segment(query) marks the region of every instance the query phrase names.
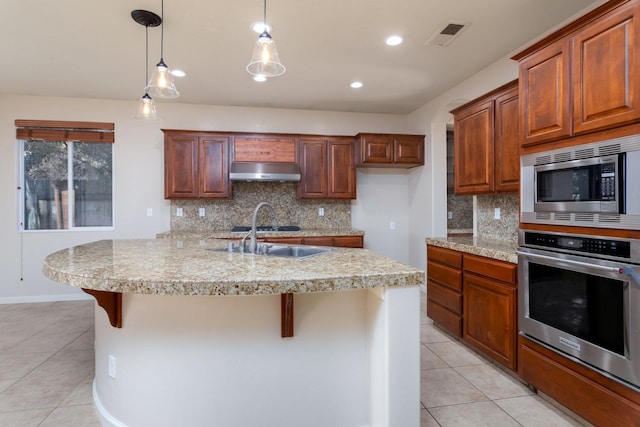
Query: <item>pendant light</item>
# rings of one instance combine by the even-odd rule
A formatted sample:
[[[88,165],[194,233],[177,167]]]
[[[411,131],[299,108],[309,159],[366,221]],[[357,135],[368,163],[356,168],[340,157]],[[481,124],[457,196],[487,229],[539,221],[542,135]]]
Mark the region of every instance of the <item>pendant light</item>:
[[[164,30],[164,0],[161,0],[161,20],[162,24],[161,29],[161,52],[160,59],[145,89],[153,96],[157,98],[163,98],[167,99],[179,97],[179,93],[176,89],[173,76],[170,69],[165,63],[163,58]]]
[[[148,28],[158,26],[162,22],[159,16],[151,12],[143,10],[135,10],[131,12],[132,18],[138,23],[145,26],[145,82],[147,81],[148,75]],[[140,99],[138,103],[137,113],[135,118],[141,120],[153,121],[158,119],[158,118],[155,104],[145,87],[145,93]]]
[[[266,0],[264,0],[264,30],[260,35],[254,47],[252,58],[246,69],[249,73],[255,76],[268,77],[274,77],[282,75],[286,69],[284,65],[280,61],[277,49],[273,40],[267,29],[266,8]]]

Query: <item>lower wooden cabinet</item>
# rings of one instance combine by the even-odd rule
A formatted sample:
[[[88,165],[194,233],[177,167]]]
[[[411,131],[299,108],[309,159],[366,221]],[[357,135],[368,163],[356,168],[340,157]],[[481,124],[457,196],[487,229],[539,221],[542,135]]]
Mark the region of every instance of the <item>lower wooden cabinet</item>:
[[[346,247],[353,248],[363,248],[363,236],[319,236],[297,237],[269,237],[261,239],[262,241],[270,243],[295,244],[299,244],[319,246]]]
[[[444,248],[427,245],[427,315],[438,325],[450,333],[458,337],[462,337],[462,253]]]
[[[428,245],[427,250],[427,315],[442,328],[454,335],[463,339],[472,347],[513,370],[517,369],[517,357],[516,347],[518,330],[517,325],[517,304],[516,265],[501,261]]]
[[[519,336],[519,364],[518,373],[523,380],[595,425],[602,426],[640,426],[640,394],[594,371],[548,349],[526,338]]]
[[[517,336],[516,303],[517,298],[515,284],[500,282],[490,278],[476,275],[465,271],[463,282],[463,297],[464,303],[463,316],[464,320],[463,339],[473,347],[486,354],[512,370],[516,370],[516,342]]]

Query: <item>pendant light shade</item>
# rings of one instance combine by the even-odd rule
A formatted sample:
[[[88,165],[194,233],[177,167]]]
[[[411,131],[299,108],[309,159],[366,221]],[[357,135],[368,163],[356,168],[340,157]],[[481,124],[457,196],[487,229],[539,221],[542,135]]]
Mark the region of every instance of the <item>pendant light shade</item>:
[[[143,10],[134,10],[131,14],[132,18],[138,23],[145,26],[145,82],[148,76],[148,28],[158,26],[161,22],[161,18],[157,15],[151,12]],[[137,111],[135,119],[150,121],[158,120],[158,118],[155,104],[145,88],[145,94],[139,99]]]
[[[158,119],[155,103],[146,91],[145,93],[140,99],[138,103],[138,109],[135,118],[139,120],[143,120],[154,121]]]
[[[283,74],[286,70],[285,66],[281,63],[275,43],[267,30],[266,9],[266,0],[264,0],[264,30],[260,35],[254,47],[252,58],[246,69],[249,73],[255,76],[270,77],[275,77]]]
[[[161,20],[162,24],[161,29],[161,51],[160,60],[156,66],[148,83],[145,89],[151,96],[158,98],[163,98],[167,99],[179,97],[179,93],[176,88],[173,77],[169,68],[165,63],[163,57],[164,33],[164,0],[161,1]]]
[[[147,91],[155,97],[169,99],[178,97],[179,93],[175,85],[173,75],[168,67],[161,58],[159,63],[156,66],[146,88]]]

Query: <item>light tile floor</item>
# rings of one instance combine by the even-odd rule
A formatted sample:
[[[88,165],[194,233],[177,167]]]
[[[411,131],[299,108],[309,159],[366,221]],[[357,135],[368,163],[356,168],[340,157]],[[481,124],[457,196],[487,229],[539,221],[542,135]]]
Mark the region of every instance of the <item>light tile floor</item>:
[[[94,373],[93,343],[94,339],[93,301],[0,305],[0,427],[100,427],[93,404],[91,386]],[[421,317],[421,427],[442,426],[578,426],[583,425],[533,393],[516,379],[438,329],[425,315],[423,305]]]

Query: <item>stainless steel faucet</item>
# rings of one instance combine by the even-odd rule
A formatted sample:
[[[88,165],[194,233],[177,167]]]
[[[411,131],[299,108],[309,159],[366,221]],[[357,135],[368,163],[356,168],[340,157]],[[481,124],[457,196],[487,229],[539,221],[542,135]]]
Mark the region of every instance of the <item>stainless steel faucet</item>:
[[[258,213],[261,208],[265,206],[269,208],[272,217],[274,230],[278,230],[278,225],[275,211],[272,205],[267,202],[261,202],[256,207],[253,215],[251,228],[250,232],[250,236],[249,253],[256,253],[257,243],[257,225],[256,225]]]

